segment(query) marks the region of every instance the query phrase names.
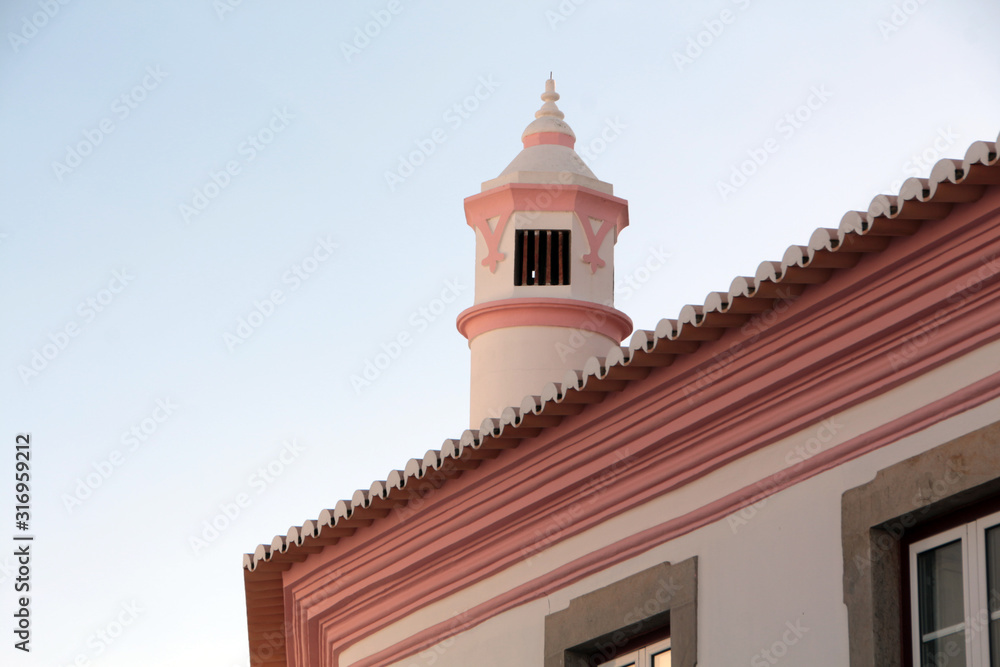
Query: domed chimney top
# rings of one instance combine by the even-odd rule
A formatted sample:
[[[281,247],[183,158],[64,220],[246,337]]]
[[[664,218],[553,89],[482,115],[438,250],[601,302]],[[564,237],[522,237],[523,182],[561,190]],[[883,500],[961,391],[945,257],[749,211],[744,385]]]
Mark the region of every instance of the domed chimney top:
[[[541,97],[543,104],[535,114],[535,119],[525,129],[522,134],[523,149],[498,177],[482,184],[482,192],[511,183],[581,185],[608,194],[614,194],[611,184],[600,181],[574,150],[576,136],[570,126],[563,120],[565,114],[555,105],[560,96],[555,90],[555,80],[549,77]]]
[[[533,145],[544,144],[554,144],[566,146],[570,148],[574,147],[576,137],[573,131],[563,119],[565,114],[554,103],[561,98],[555,90],[555,80],[551,78],[546,81],[545,92],[540,96],[544,103],[535,114],[535,120],[528,125],[522,134],[522,139],[525,148]]]

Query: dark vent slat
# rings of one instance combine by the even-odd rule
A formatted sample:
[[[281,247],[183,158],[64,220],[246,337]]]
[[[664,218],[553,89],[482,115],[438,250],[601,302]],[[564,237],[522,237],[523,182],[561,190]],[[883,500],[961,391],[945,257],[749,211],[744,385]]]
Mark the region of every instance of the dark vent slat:
[[[539,240],[540,235],[537,229],[532,234],[534,245],[534,263],[532,267],[533,273],[533,279],[531,284],[537,285],[540,281],[540,277],[539,264],[540,260],[539,245],[540,245]]]
[[[565,245],[565,241],[563,238],[564,234],[560,233],[559,236],[559,252],[557,253],[559,265],[559,269],[556,274],[558,276],[559,284],[564,285],[570,281],[563,279],[563,269],[562,260],[563,246]]]
[[[557,244],[553,244],[552,241],[553,231],[547,231],[548,256],[548,260],[546,263],[546,284],[560,284],[557,282],[553,283],[552,276],[552,268],[555,263],[553,255]],[[555,233],[557,240],[561,233],[557,231]]]

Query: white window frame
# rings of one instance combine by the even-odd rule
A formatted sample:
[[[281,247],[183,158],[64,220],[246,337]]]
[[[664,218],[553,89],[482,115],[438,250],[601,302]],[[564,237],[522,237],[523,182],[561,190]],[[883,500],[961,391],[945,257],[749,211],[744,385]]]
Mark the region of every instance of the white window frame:
[[[989,667],[989,592],[987,588],[986,530],[1000,525],[1000,511],[911,544],[909,550],[911,626],[913,666],[920,667],[920,651],[921,641],[919,619],[917,556],[921,553],[955,541],[961,541],[963,570],[963,595],[964,611],[963,628],[965,632],[966,654],[970,667]],[[992,616],[1000,618],[1000,612],[995,612]]]
[[[597,667],[629,667],[633,666],[640,667],[652,667],[654,657],[666,651],[669,651],[671,647],[669,638],[641,648],[607,662],[601,663]]]

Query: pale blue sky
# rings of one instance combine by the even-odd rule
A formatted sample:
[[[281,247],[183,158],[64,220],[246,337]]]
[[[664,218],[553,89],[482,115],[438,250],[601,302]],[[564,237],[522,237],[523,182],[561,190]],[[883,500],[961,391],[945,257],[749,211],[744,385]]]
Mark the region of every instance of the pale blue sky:
[[[782,253],[910,175],[927,175],[926,159],[961,156],[974,139],[994,140],[1000,127],[1000,46],[995,39],[1000,7],[990,0],[795,2],[441,2],[360,2],[242,2],[221,16],[212,0],[161,3],[12,1],[0,7],[0,182],[0,299],[6,322],[0,334],[5,455],[0,456],[1,542],[13,536],[13,439],[21,431],[33,436],[33,650],[27,657],[0,646],[0,663],[51,667],[81,659],[107,667],[248,664],[240,555],[463,431],[467,418],[469,352],[453,321],[472,302],[473,232],[465,224],[462,202],[515,157],[550,70],[554,71],[562,107],[594,172],[630,202],[631,225],[618,239],[617,274],[646,280],[617,305],[645,329]],[[356,392],[351,377],[402,332],[413,340],[370,385]],[[218,537],[196,551],[189,540],[242,493],[245,506]],[[385,176],[437,131],[446,140],[391,189]],[[243,343],[226,345],[241,321],[277,289],[280,302]],[[754,154],[763,165],[724,198],[718,186]],[[114,471],[71,511],[65,504],[89,473]],[[373,11],[387,23],[357,53],[343,49],[373,20]],[[0,611],[11,624],[13,582],[0,568]],[[420,314],[446,289],[459,297],[432,320]],[[649,274],[640,269],[656,252],[671,255],[666,266]],[[109,644],[99,637],[120,616],[130,624]],[[21,371],[46,350],[51,357],[36,375]],[[267,482],[257,471],[270,465],[281,473]],[[145,441],[121,435],[135,427]]]

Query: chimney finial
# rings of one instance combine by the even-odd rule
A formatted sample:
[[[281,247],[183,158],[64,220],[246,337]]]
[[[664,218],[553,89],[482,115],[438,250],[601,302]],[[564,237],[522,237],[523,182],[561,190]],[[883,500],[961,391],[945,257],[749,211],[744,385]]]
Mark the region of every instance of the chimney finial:
[[[561,120],[564,118],[563,111],[559,110],[555,103],[560,98],[559,94],[555,92],[555,81],[551,77],[550,71],[550,78],[546,81],[545,90],[541,96],[544,103],[540,109],[535,114],[535,119],[547,116],[555,117]]]

